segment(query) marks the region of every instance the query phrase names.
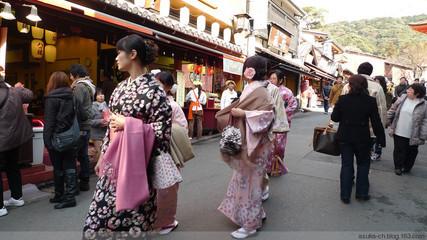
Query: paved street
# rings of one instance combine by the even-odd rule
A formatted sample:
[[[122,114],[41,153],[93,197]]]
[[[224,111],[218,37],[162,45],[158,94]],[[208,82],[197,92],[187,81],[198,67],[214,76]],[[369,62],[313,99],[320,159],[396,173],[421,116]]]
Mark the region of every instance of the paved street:
[[[264,204],[268,217],[263,228],[253,239],[359,239],[364,238],[359,234],[370,233],[374,234],[421,231],[427,233],[427,147],[422,147],[412,174],[399,177],[394,174],[392,158],[392,140],[387,141],[389,145],[385,152],[382,161],[373,163],[370,177],[372,201],[360,203],[353,199],[350,205],[343,205],[339,199],[339,181],[340,159],[315,153],[311,149],[311,137],[314,126],[327,122],[327,116],[317,113],[305,113],[299,115],[294,119],[286,155],[286,160],[291,173],[279,178],[272,179],[271,188],[271,198]],[[212,139],[194,146],[198,158],[191,161],[183,170],[184,181],[179,194],[178,218],[180,225],[176,232],[160,239],[230,239],[229,233],[237,227],[216,210],[224,195],[232,171],[219,159],[218,148],[218,139]],[[24,207],[11,210],[8,216],[0,219],[0,240],[17,239],[78,239],[85,215],[88,208],[92,193],[83,193],[78,198],[78,207],[64,210],[54,210],[47,198],[29,203]],[[417,235],[412,239],[427,239],[427,235]],[[389,235],[387,239],[398,239]]]

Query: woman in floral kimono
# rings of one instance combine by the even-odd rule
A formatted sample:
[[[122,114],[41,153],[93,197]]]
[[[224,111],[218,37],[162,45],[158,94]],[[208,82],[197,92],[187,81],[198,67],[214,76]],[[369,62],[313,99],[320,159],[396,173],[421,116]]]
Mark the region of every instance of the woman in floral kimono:
[[[131,77],[119,84],[112,94],[109,105],[111,112],[111,118],[102,149],[102,155],[95,169],[99,177],[95,192],[83,230],[85,239],[122,238],[142,238],[146,232],[151,230],[155,221],[156,208],[155,201],[156,196],[155,185],[159,181],[166,185],[175,183],[176,178],[180,177],[178,169],[178,177],[171,174],[166,178],[159,180],[159,177],[165,177],[159,170],[168,171],[158,166],[169,166],[160,160],[167,159],[167,154],[170,150],[171,120],[171,107],[164,92],[160,87],[153,75],[148,73],[146,67],[154,61],[157,55],[157,46],[150,41],[145,40],[136,34],[125,37],[118,41],[117,46],[118,55],[116,59],[120,71],[127,71]],[[111,175],[112,170],[110,164],[102,164],[104,155],[112,143],[110,138],[119,132],[123,131],[128,118],[140,119],[145,124],[151,125],[155,137],[148,168],[139,171],[147,171],[148,181],[149,199],[135,209],[116,211],[116,201],[120,196],[116,195],[117,186]],[[134,183],[140,185],[148,183],[140,179]]]
[[[267,72],[267,60],[259,56],[253,56],[246,60],[244,66],[244,75],[249,83],[244,90],[239,100],[217,113],[216,117],[218,121],[218,129],[223,130],[230,122],[230,117],[232,126],[240,129],[242,144],[240,152],[236,155],[222,154],[222,158],[233,170],[233,175],[225,197],[218,209],[226,216],[241,228],[231,233],[234,238],[243,239],[256,233],[258,229],[262,227],[262,220],[267,217],[262,206],[262,186],[266,168],[269,153],[271,148],[270,141],[268,136],[274,116],[272,99],[266,87],[267,83],[265,80]]]
[[[270,158],[269,164],[267,168],[267,172],[272,176],[281,176],[287,173],[287,169],[284,161],[287,139],[287,131],[275,131],[275,137],[273,145],[273,152]],[[290,127],[293,114],[297,107],[297,102],[291,90],[284,86],[285,78],[284,72],[278,69],[271,71],[269,77],[271,83],[275,85],[279,88],[279,93],[283,101],[285,108],[285,112],[289,127]]]

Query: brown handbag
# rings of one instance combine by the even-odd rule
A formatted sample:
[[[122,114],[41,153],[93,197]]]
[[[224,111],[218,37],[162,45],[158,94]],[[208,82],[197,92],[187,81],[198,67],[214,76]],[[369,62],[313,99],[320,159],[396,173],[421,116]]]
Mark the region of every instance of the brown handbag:
[[[313,142],[313,150],[317,152],[325,154],[334,156],[338,156],[341,155],[340,148],[339,144],[337,140],[337,132],[334,128],[328,127],[317,127],[314,129]]]

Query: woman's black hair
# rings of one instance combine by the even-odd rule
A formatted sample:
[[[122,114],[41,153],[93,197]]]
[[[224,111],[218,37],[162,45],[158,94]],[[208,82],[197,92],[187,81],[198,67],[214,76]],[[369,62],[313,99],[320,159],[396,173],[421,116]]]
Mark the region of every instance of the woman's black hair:
[[[241,75],[244,75],[244,73],[247,68],[253,68],[255,69],[256,73],[252,80],[258,81],[262,81],[266,79],[267,72],[267,68],[268,62],[266,58],[259,56],[255,55],[246,59],[246,60],[243,67],[243,74]]]
[[[116,45],[117,50],[124,51],[127,53],[131,53],[134,49],[137,53],[137,57],[143,66],[147,66],[155,61],[158,55],[158,46],[154,42],[150,40],[146,40],[140,36],[136,34],[132,34],[127,36],[126,36],[119,40]]]
[[[348,79],[350,88],[349,94],[360,95],[365,94],[369,94],[368,89],[368,84],[367,80],[364,76],[360,75],[353,75]]]
[[[276,75],[278,79],[278,85],[282,85],[284,83],[286,76],[285,78],[285,74],[284,71],[283,71],[279,69],[274,69],[269,72],[268,77],[271,77],[272,74],[276,74]]]
[[[421,99],[425,97],[426,95],[426,89],[422,84],[418,84],[416,83],[411,85],[407,88],[412,88],[414,91],[414,96],[415,94],[417,98]]]
[[[169,71],[163,71],[158,73],[154,76],[164,85],[170,87],[172,87],[175,83],[173,76]]]
[[[384,93],[387,93],[388,92],[386,78],[383,76],[376,76],[375,75],[374,80],[378,80],[380,84],[384,91]]]
[[[87,70],[83,65],[79,64],[72,64],[69,71],[71,75],[75,78],[83,78],[87,76],[89,76],[89,74]]]

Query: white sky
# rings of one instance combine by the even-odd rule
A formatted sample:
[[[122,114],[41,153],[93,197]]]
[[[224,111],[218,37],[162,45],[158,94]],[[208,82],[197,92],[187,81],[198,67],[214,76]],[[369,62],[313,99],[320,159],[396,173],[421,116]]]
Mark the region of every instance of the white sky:
[[[421,14],[427,14],[427,0],[292,0],[295,4],[301,7],[309,6],[313,6],[326,9],[328,12],[326,16],[326,22],[328,23],[342,21],[349,21],[374,18],[379,17],[396,17],[409,16]]]

